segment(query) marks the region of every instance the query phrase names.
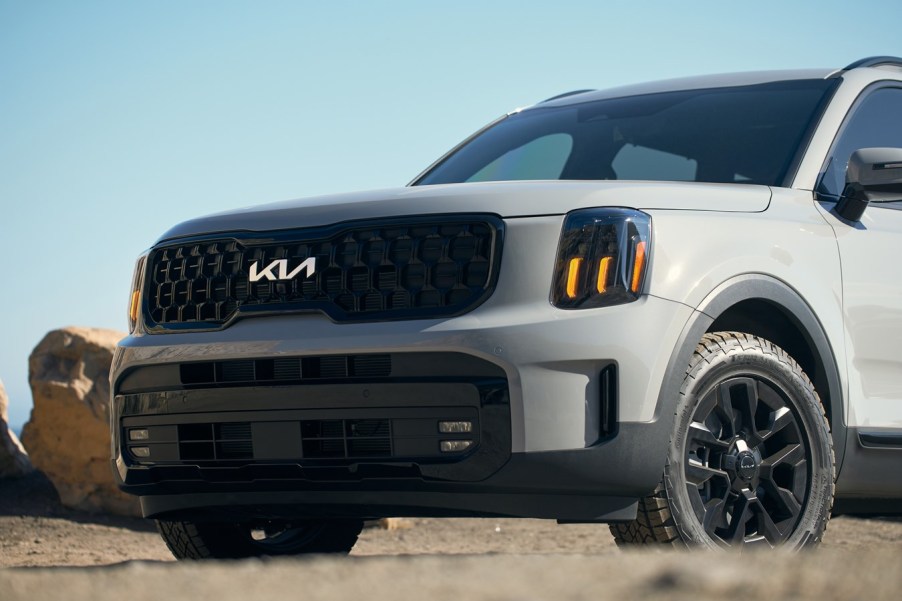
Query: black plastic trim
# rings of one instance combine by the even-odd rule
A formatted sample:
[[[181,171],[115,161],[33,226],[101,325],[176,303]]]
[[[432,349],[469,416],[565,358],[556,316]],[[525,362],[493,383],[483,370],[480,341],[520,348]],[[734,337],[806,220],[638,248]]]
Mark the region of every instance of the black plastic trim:
[[[279,387],[242,387],[152,392],[114,396],[112,405],[113,443],[119,462],[116,472],[120,486],[128,492],[135,486],[157,487],[157,492],[200,489],[215,481],[230,480],[237,486],[262,480],[284,482],[328,479],[354,481],[366,476],[384,478],[399,472],[426,479],[478,481],[494,473],[508,460],[511,452],[510,406],[506,379],[459,379],[397,379],[375,382],[329,382]],[[474,449],[462,455],[381,457],[369,459],[347,458],[311,459],[297,447],[297,454],[279,454],[280,460],[249,459],[238,462],[197,461],[173,456],[168,461],[149,463],[130,457],[125,429],[235,423],[267,424],[290,422],[296,425],[305,420],[439,419],[447,413],[446,419],[457,419],[462,407],[477,413]],[[298,431],[290,437],[300,445],[301,437]]]
[[[811,141],[820,124],[827,109],[840,86],[841,81],[837,78],[825,91],[821,99],[815,109],[797,147],[796,152],[790,162],[781,180],[782,187],[791,187],[793,184],[798,174],[798,170],[810,146]]]
[[[868,431],[858,430],[858,440],[863,447],[883,449],[897,449],[902,450],[902,431],[895,431],[891,432],[881,431]]]
[[[858,512],[864,512],[868,504],[864,499],[895,499],[902,514],[902,432],[880,432],[850,428],[850,438],[847,448],[844,469],[836,486],[837,499],[857,499]],[[900,446],[885,444],[872,444],[877,439],[882,443],[899,442]],[[874,512],[883,512],[877,503]]]
[[[498,365],[467,354],[455,352],[424,352],[418,353],[405,352],[383,354],[390,358],[391,370],[389,376],[382,377],[362,376],[358,378],[318,378],[312,379],[301,377],[298,381],[280,380],[229,383],[223,382],[186,384],[183,379],[182,371],[185,366],[209,365],[211,370],[221,361],[194,361],[136,366],[128,369],[120,375],[115,384],[115,394],[131,394],[143,392],[170,392],[176,390],[208,388],[228,388],[254,386],[270,386],[277,387],[297,384],[341,380],[347,382],[375,381],[384,382],[389,381],[388,377],[410,381],[417,379],[431,381],[465,378],[506,378],[505,371]],[[302,363],[307,359],[324,360],[339,358],[372,356],[371,354],[343,355],[328,355],[279,355],[277,359],[292,359]],[[254,362],[264,360],[272,360],[275,356],[268,357],[251,356],[239,360]]]
[[[185,515],[195,511],[203,515],[212,509],[259,515],[260,506],[270,505],[273,511],[298,515],[330,515],[336,517],[430,516],[434,517],[497,516],[543,518],[588,522],[629,520],[635,517],[636,501],[651,491],[660,479],[664,461],[661,451],[667,447],[669,436],[666,419],[648,423],[621,423],[616,437],[585,449],[516,453],[495,473],[483,480],[472,482],[433,480],[401,474],[395,478],[360,478],[354,481],[310,481],[255,482],[244,485],[232,483],[186,483],[167,491],[157,484],[129,486],[127,492],[140,496],[145,517]]]
[[[331,518],[352,518],[373,519],[385,517],[497,517],[556,519],[564,523],[605,523],[635,520],[637,512],[637,499],[629,497],[509,492],[415,491],[402,492],[328,491],[236,492],[226,496],[208,493],[167,496],[145,496],[140,498],[142,513],[147,518],[201,521],[242,521],[250,519]]]
[[[902,498],[881,498],[859,497],[840,497],[835,499],[832,514],[834,516],[842,515],[863,516],[902,516]]]

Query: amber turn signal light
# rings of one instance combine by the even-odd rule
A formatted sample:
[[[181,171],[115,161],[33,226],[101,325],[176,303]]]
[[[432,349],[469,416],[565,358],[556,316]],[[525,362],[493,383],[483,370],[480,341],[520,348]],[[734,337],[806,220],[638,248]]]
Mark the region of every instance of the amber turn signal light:
[[[146,264],[146,255],[143,255],[137,260],[132,280],[131,292],[128,313],[129,333],[133,333],[137,325],[138,316],[140,312],[141,290],[144,280],[144,268]]]
[[[645,265],[645,254],[646,242],[641,241],[636,244],[636,247],[632,271],[632,277],[630,289],[633,293],[638,293],[640,288]]]
[[[578,286],[581,266],[583,262],[583,258],[572,258],[569,263],[566,293],[569,299],[576,298],[578,291]]]
[[[134,290],[132,294],[130,309],[129,313],[130,321],[134,322],[137,320],[140,292],[139,290]]]
[[[613,258],[609,256],[602,258],[599,263],[598,274],[596,285],[596,289],[599,294],[604,294],[607,290],[608,283],[611,269],[611,265],[613,262]]]
[[[552,304],[563,309],[589,308],[620,304],[637,300],[642,292],[648,263],[651,235],[651,216],[638,210],[611,207],[573,211],[565,217],[560,240],[551,297]]]

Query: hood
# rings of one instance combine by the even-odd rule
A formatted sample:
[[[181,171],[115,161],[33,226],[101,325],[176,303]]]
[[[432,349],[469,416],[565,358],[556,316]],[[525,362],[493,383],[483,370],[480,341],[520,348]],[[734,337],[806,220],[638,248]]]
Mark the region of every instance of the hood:
[[[614,206],[644,209],[738,212],[759,212],[767,209],[771,196],[769,187],[755,185],[665,182],[610,181],[518,181],[418,186],[325,196],[267,204],[215,214],[183,222],[166,232],[159,241],[188,236],[235,231],[266,231],[321,226],[359,219],[454,213],[492,213],[504,218],[562,214],[581,208]]]

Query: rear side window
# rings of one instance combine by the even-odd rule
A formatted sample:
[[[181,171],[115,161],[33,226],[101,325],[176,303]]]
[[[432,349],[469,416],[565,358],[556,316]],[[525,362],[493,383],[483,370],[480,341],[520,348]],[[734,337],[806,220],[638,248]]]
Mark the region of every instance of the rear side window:
[[[902,148],[902,88],[881,88],[870,93],[855,106],[842,128],[833,150],[825,165],[817,190],[819,194],[838,198],[844,189],[846,169],[852,153],[860,148],[881,147],[891,147]]]
[[[782,81],[746,86],[678,91],[598,100],[559,106],[537,106],[505,118],[478,135],[427,172],[414,185],[456,183],[472,181],[546,179],[579,180],[628,179],[781,185],[837,82],[819,79]]]

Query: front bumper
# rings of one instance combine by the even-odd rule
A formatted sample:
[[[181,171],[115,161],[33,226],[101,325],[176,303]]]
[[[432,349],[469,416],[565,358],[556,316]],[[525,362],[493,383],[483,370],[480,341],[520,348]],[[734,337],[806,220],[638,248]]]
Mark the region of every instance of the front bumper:
[[[561,217],[508,220],[502,268],[494,295],[474,311],[453,319],[337,324],[320,315],[287,315],[241,319],[222,331],[130,336],[123,341],[113,357],[113,469],[124,490],[141,496],[145,515],[152,516],[211,510],[264,514],[299,511],[306,515],[509,515],[577,520],[628,519],[637,498],[651,491],[660,479],[669,438],[670,412],[658,406],[662,379],[692,309],[651,295],[618,307],[569,311],[556,309],[547,300]],[[345,445],[352,422],[370,419],[391,421],[389,428],[468,419],[478,425],[473,446],[459,455],[440,455],[434,429],[411,431],[410,438],[419,438],[419,451],[393,454],[411,440],[391,439],[391,456],[310,457],[295,434],[306,422],[341,421]],[[183,364],[295,360],[352,357],[389,354],[401,368],[384,377],[341,377],[287,383],[199,384],[179,380]],[[125,431],[159,426],[169,454],[147,462],[131,454]],[[236,460],[218,454],[217,424],[239,424],[252,434],[231,442],[251,445],[251,454]],[[208,424],[210,436],[196,439],[181,437],[179,425]],[[614,370],[617,385],[606,393],[604,380]],[[266,440],[289,436],[266,452]],[[181,443],[199,443],[183,458]]]

